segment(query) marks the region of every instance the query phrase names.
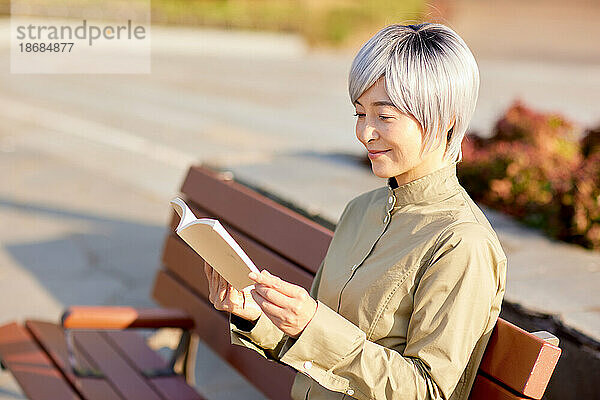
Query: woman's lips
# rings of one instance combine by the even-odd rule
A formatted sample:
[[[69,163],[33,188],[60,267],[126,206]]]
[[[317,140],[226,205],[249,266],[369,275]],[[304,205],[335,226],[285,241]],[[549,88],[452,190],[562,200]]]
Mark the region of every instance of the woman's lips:
[[[388,149],[388,150],[372,152],[373,151],[368,151],[368,157],[371,159],[377,158],[377,157],[381,156],[381,155],[386,153],[391,150]]]

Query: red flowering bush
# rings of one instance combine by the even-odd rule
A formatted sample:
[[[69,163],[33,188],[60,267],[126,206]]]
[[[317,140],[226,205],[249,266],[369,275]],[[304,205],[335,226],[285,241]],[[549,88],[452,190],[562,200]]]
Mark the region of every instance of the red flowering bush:
[[[495,125],[491,138],[485,139],[468,134],[463,143],[463,160],[457,168],[462,183],[475,200],[513,216],[529,225],[542,229],[551,236],[563,240],[576,243],[589,248],[600,249],[600,129],[590,130],[580,142],[581,133],[576,126],[557,114],[536,112],[516,101]]]
[[[573,191],[573,207],[572,228],[575,241],[585,246],[600,249],[600,151],[595,151],[586,158],[586,162],[575,173],[575,187]]]

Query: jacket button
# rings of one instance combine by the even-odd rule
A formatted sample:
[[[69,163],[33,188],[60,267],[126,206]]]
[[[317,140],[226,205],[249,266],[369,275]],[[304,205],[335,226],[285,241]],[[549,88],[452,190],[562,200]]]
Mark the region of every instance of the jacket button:
[[[310,361],[305,361],[303,364],[304,369],[308,370],[311,369],[312,365],[312,362]]]
[[[348,389],[347,391],[346,389],[346,394],[349,394],[347,395],[352,396],[354,394],[354,390],[352,389]]]

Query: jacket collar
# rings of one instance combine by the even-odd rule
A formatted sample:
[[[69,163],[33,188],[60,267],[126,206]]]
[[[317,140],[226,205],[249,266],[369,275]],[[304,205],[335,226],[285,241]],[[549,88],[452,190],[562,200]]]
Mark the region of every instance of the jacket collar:
[[[457,162],[453,162],[452,164],[445,166],[422,177],[402,185],[398,186],[394,177],[387,178],[387,187],[390,192],[394,194],[395,200],[393,204],[394,208],[413,203],[433,201],[440,196],[456,191],[460,185],[456,173],[456,166]]]

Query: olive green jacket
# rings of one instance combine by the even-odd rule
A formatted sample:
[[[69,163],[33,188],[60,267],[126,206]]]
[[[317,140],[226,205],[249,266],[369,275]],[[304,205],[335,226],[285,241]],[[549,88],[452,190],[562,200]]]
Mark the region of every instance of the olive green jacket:
[[[298,371],[291,391],[292,399],[467,399],[486,345],[499,313],[504,292],[507,260],[496,234],[485,216],[458,182],[455,163],[398,187],[394,178],[389,178],[386,186],[361,194],[349,202],[342,213],[326,255],[314,279],[310,293],[317,301],[317,312],[299,337],[292,339],[279,330],[263,313],[255,324],[234,316],[230,317],[231,343],[253,349],[268,359],[291,366]]]

